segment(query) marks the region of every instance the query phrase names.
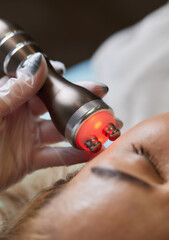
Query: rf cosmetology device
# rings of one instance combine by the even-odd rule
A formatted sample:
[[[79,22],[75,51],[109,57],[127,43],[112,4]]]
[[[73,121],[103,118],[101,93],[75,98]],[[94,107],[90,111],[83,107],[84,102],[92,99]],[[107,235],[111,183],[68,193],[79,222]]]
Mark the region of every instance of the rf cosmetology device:
[[[120,136],[120,131],[115,126],[115,121],[113,111],[101,98],[84,88],[76,85],[66,80],[54,70],[46,56],[44,54],[48,67],[48,76],[43,86],[37,94],[39,96],[46,106],[53,122],[56,127],[65,138],[76,148],[88,150],[94,153],[98,152],[102,146],[108,139],[113,141]],[[36,43],[18,26],[4,19],[0,19],[0,69],[5,72],[8,76],[16,76],[16,71],[18,66],[28,59],[34,52],[42,52],[37,43]]]

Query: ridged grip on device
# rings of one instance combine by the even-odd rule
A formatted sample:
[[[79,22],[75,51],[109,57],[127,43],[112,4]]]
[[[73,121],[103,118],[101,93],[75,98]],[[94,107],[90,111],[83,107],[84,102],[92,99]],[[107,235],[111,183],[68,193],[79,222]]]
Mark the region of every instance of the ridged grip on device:
[[[42,99],[48,110],[55,125],[64,136],[66,126],[73,113],[80,107],[86,103],[95,99],[99,99],[96,95],[85,89],[70,82],[65,79],[54,70],[46,56],[45,57],[48,65],[49,73],[45,83],[38,93],[38,96]],[[0,19],[0,69],[10,76],[16,76],[16,71],[19,65],[32,54],[36,52],[42,52],[38,45],[33,41],[29,35],[24,32],[21,28],[14,24],[13,24],[6,20]]]

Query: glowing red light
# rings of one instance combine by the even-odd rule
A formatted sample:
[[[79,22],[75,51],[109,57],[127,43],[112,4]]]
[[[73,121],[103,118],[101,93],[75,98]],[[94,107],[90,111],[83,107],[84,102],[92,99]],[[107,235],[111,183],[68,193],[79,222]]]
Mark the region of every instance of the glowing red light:
[[[107,125],[111,123],[113,123],[115,126],[115,120],[112,112],[108,110],[102,110],[98,112],[97,112],[92,115],[86,120],[85,120],[79,128],[77,132],[76,143],[79,146],[84,149],[89,150],[85,145],[85,142],[91,138],[93,137],[97,137],[99,141],[103,144],[108,140],[107,136],[105,136],[105,134],[104,130]]]
[[[103,122],[99,121],[95,124],[94,128],[97,129],[101,127],[102,123]]]

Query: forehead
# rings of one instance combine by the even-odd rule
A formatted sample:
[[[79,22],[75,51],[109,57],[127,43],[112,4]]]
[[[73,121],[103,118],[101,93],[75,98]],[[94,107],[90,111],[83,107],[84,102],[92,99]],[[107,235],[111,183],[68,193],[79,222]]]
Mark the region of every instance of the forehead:
[[[159,146],[162,147],[162,145],[167,145],[169,141],[169,113],[165,113],[165,114],[158,115],[154,117],[145,120],[135,126],[122,135],[119,142],[124,144],[125,145],[132,142],[138,142],[146,144],[149,147],[155,147]]]

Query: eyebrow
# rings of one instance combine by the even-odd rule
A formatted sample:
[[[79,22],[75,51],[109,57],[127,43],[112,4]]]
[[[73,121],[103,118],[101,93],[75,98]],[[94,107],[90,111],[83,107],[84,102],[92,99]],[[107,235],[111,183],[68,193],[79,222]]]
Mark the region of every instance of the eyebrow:
[[[116,169],[113,169],[101,167],[92,167],[91,170],[92,173],[98,176],[106,179],[113,178],[119,179],[119,180],[131,182],[132,184],[136,184],[142,186],[146,188],[152,188],[152,186],[148,183],[143,180],[140,179],[134,176],[128,174]]]

